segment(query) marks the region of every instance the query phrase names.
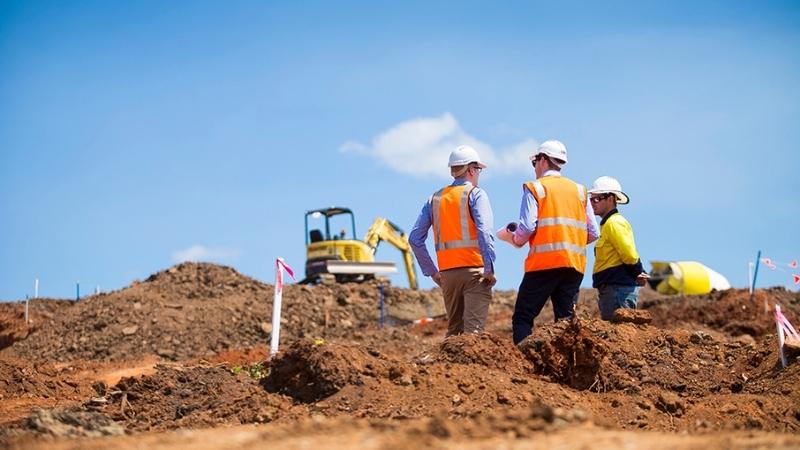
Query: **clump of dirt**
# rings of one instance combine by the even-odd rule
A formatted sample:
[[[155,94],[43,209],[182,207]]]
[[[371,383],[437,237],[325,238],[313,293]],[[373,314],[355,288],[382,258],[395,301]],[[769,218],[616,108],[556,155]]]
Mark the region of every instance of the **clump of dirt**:
[[[303,339],[294,343],[285,351],[270,362],[270,372],[263,385],[271,392],[283,393],[303,402],[311,403],[332,395],[347,385],[363,385],[365,377],[394,379],[408,376],[405,364],[390,359],[373,349],[367,349],[362,346],[334,344],[318,340]]]
[[[306,414],[303,408],[295,407],[290,398],[264,391],[255,379],[243,372],[236,374],[223,366],[201,367],[175,367],[158,365],[156,374],[137,378],[124,378],[115,386],[109,388],[101,384],[95,386],[98,396],[89,400],[84,406],[84,410],[99,412],[124,425],[129,430],[139,431],[184,428],[196,428],[235,424],[270,422],[279,418],[290,420]]]
[[[519,344],[521,350],[533,363],[535,372],[541,374],[549,376],[555,381],[579,390],[583,390],[604,387],[601,372],[605,358],[609,351],[608,345],[604,343],[602,339],[589,333],[580,320],[576,318],[565,323],[566,325],[554,339],[540,339],[529,337]]]
[[[621,308],[614,311],[614,315],[612,321],[616,323],[648,324],[652,322],[652,317],[649,311],[645,310],[640,310]]]
[[[434,357],[436,361],[463,364],[475,364],[515,373],[530,373],[532,368],[530,363],[511,340],[489,333],[478,333],[476,334],[464,334],[452,336],[445,339],[439,347]]]

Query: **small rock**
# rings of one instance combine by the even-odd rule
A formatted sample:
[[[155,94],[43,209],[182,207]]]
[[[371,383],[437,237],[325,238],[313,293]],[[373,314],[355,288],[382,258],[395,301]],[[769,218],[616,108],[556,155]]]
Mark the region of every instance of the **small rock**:
[[[95,405],[104,405],[108,403],[108,400],[104,397],[94,397],[90,398],[89,403]]]
[[[496,399],[498,403],[503,404],[509,404],[510,402],[510,397],[508,392],[498,392],[496,395]]]
[[[452,400],[453,405],[457,406],[457,405],[461,404],[463,400],[461,398],[458,394],[454,394],[456,395],[453,395]]]
[[[699,352],[697,355],[698,358],[702,360],[709,361],[713,360],[714,358],[714,356],[709,353],[705,352]]]
[[[271,334],[272,330],[272,324],[268,322],[261,322],[260,327],[261,330],[266,334]]]
[[[474,392],[474,388],[469,384],[465,383],[459,383],[458,387],[460,391],[468,395]]]
[[[122,329],[122,333],[127,336],[132,335],[136,333],[138,329],[138,326],[133,325],[135,326],[129,326]]]
[[[737,411],[738,409],[735,405],[731,403],[726,403],[728,404],[723,405],[721,409],[722,412],[726,414],[731,414]]]
[[[685,404],[682,399],[675,394],[670,392],[663,392],[659,394],[657,406],[660,410],[680,417],[685,411]]]

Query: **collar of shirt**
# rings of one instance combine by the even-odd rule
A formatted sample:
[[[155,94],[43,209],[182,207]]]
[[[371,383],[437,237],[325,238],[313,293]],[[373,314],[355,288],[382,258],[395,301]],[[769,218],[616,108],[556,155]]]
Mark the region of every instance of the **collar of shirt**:
[[[471,182],[463,178],[456,178],[458,179],[454,179],[453,184],[452,182],[451,186],[458,186],[468,184],[472,185],[471,184]]]
[[[546,171],[545,171],[542,176],[561,176],[561,175],[560,171],[559,171],[551,169]]]
[[[602,218],[601,222],[601,226],[605,224],[608,219],[613,215],[619,212],[618,211],[616,208],[615,208],[610,211]]]

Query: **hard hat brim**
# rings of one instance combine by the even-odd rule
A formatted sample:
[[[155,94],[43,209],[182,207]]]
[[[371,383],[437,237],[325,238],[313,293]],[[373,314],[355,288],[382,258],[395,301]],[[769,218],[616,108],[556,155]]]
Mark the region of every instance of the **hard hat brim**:
[[[551,162],[552,162],[560,167],[566,164],[567,162],[559,158],[554,157],[547,154],[543,152],[538,152],[540,153],[536,153],[533,155],[529,156],[529,161],[533,161],[538,155],[543,154],[549,158]]]
[[[448,167],[452,167],[469,165],[474,163],[475,164],[482,169],[488,168],[487,167],[487,165],[479,161],[467,161],[469,162],[460,163],[460,162],[456,163],[452,163],[452,164],[448,163]]]
[[[630,200],[628,196],[624,192],[620,191],[612,190],[591,190],[591,189],[587,192],[590,194],[614,194],[617,199],[617,204],[628,204]]]

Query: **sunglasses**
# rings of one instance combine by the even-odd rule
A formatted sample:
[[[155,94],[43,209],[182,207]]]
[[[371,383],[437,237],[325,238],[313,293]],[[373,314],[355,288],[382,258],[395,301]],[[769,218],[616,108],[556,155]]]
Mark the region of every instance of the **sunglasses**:
[[[602,195],[594,196],[590,198],[590,201],[593,203],[598,203],[603,200],[612,196],[614,194],[604,194]]]

